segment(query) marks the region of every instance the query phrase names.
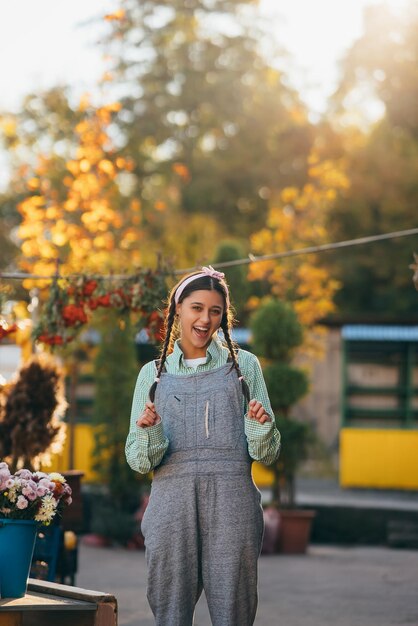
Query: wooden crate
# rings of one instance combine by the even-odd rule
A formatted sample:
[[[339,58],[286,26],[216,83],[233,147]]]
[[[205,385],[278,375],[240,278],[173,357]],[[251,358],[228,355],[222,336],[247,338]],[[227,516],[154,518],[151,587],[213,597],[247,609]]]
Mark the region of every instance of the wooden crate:
[[[114,596],[104,593],[48,582],[29,579],[28,590],[25,597],[17,599],[0,599],[0,626],[58,626],[111,626],[117,626],[117,602]]]

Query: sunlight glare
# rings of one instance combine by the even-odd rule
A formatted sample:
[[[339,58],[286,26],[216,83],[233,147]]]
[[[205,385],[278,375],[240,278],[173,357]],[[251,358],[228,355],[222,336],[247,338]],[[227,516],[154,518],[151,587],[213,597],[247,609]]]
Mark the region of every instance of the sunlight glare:
[[[291,55],[290,59],[278,60],[279,67],[285,71],[292,86],[300,91],[303,99],[311,110],[310,118],[314,123],[327,107],[327,99],[334,91],[338,83],[339,74],[338,63],[355,40],[360,37],[363,31],[363,13],[366,7],[378,4],[383,4],[381,0],[348,0],[344,1],[328,0],[293,0],[284,5],[276,0],[260,0],[260,12],[269,22],[277,40]],[[395,12],[404,11],[411,2],[408,0],[387,0],[386,4]],[[381,107],[374,110],[380,115]]]

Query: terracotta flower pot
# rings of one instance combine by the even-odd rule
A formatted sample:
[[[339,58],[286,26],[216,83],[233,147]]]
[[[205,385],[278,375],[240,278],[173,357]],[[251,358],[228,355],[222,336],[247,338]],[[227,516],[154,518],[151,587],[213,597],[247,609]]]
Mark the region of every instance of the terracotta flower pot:
[[[280,512],[280,529],[278,541],[278,552],[286,554],[305,554],[309,543],[312,523],[316,514],[315,511],[294,509],[290,510],[282,509]]]

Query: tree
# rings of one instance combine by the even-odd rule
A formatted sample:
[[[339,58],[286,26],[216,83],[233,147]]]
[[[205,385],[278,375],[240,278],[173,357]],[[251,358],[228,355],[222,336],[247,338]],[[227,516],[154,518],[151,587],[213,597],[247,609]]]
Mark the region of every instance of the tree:
[[[19,468],[24,468],[32,471],[39,468],[42,462],[48,462],[50,451],[59,452],[62,448],[65,432],[64,425],[59,421],[63,416],[67,406],[64,394],[64,378],[63,373],[56,363],[46,355],[41,355],[33,358],[20,368],[16,380],[8,384],[1,390],[0,399],[0,458],[10,458],[11,473],[15,472]]]
[[[410,228],[416,223],[416,172],[418,165],[418,143],[402,132],[398,133],[389,128],[387,120],[383,120],[361,143],[347,151],[347,166],[352,185],[343,198],[339,198],[328,218],[328,229],[333,240],[354,239],[362,236],[383,234]],[[414,251],[418,249],[417,236],[381,242],[333,253],[322,261],[342,286],[335,299],[340,314],[354,316],[373,315],[375,319],[391,319],[412,316],[416,311],[416,299],[410,288],[410,276],[408,269]]]
[[[3,150],[2,155],[4,162],[3,174],[7,174],[8,178],[7,186],[0,194],[0,265],[2,269],[14,270],[18,267],[20,250],[17,231],[21,218],[16,206],[28,196],[28,182],[33,178],[38,159],[47,153],[61,155],[75,148],[74,137],[74,128],[80,120],[80,113],[70,106],[65,87],[56,87],[45,92],[26,95],[18,113],[0,113],[0,140]],[[60,172],[56,172],[55,183],[59,182]],[[34,191],[30,188],[29,193]]]
[[[382,103],[390,126],[399,128],[418,139],[418,113],[416,104],[418,99],[418,79],[416,67],[417,36],[418,30],[418,9],[416,3],[411,0],[407,7],[396,13],[384,3],[368,7],[364,11],[364,33],[348,51],[341,65],[342,77],[338,88],[333,98],[332,110],[340,114],[349,113],[354,107],[354,101],[362,98],[364,103],[366,93],[369,103],[372,96]]]
[[[246,312],[245,310],[249,294],[249,285],[247,279],[247,271],[245,265],[239,265],[221,269],[225,274],[227,282],[230,288],[231,294],[233,299],[232,303],[235,309],[238,321],[242,324],[246,318]],[[246,253],[244,248],[237,240],[222,240],[218,245],[212,263],[218,263],[227,262],[241,259],[245,257]]]
[[[141,238],[140,221],[140,207],[125,200],[121,189],[123,177],[133,167],[130,161],[117,156],[109,138],[108,130],[113,113],[118,109],[118,105],[109,105],[95,109],[91,108],[85,99],[79,104],[84,118],[76,125],[77,144],[69,159],[52,154],[40,157],[33,171],[29,170],[25,183],[30,194],[17,206],[23,218],[19,228],[23,258],[21,262],[22,268],[35,273],[49,275],[53,274],[59,259],[61,273],[121,270],[140,263],[141,257],[138,244]]]
[[[303,339],[303,329],[294,310],[287,304],[274,298],[262,305],[251,317],[251,328],[253,336],[253,346],[256,353],[265,360],[263,371],[277,426],[281,434],[282,446],[279,459],[271,466],[274,474],[273,496],[281,506],[294,507],[295,493],[295,475],[302,462],[307,458],[309,445],[313,439],[312,431],[309,424],[294,420],[290,415],[291,407],[308,392],[308,379],[305,372],[291,365],[293,354]]]
[[[283,252],[326,243],[329,236],[325,227],[328,214],[339,193],[345,193],[349,186],[342,161],[320,160],[318,155],[314,150],[309,158],[308,182],[301,188],[294,187],[286,188],[274,195],[271,199],[266,225],[251,237],[251,246],[253,253],[263,255]],[[329,270],[322,266],[319,256],[312,255],[292,256],[279,261],[271,260],[261,261],[250,265],[249,276],[250,280],[268,280],[274,295],[292,304],[300,322],[305,327],[313,328],[320,319],[324,318],[334,310],[333,297],[339,286],[337,281],[331,277]],[[253,307],[258,306],[259,300],[253,298],[251,303]]]
[[[113,313],[108,313],[100,322],[101,341],[95,361],[95,383],[96,387],[93,416],[96,433],[96,444],[93,454],[95,461],[94,469],[98,472],[103,482],[108,485],[112,497],[118,505],[122,505],[125,499],[132,500],[132,485],[136,483],[135,476],[125,462],[124,449],[128,424],[127,417],[132,400],[132,395],[138,371],[135,353],[135,347],[131,339],[131,331],[128,319],[121,320]]]
[[[132,472],[126,462],[124,450],[129,422],[129,414],[138,368],[136,361],[134,345],[128,319],[122,320],[115,314],[109,313],[101,322],[100,327],[101,341],[95,361],[95,394],[93,418],[95,437],[95,446],[93,452],[93,468],[98,474],[102,483],[107,487],[107,495],[94,512],[93,530],[125,543],[132,534],[134,522],[133,513],[139,505],[141,484],[146,485],[149,481]]]
[[[349,50],[342,65],[342,76],[328,118],[339,131],[346,156],[347,171],[351,185],[344,195],[337,198],[333,210],[329,214],[327,226],[333,240],[349,239],[407,229],[416,222],[416,173],[418,165],[418,115],[417,111],[418,79],[416,68],[416,57],[418,29],[418,11],[415,3],[411,2],[401,13],[394,13],[384,5],[369,7],[365,13],[364,33]],[[373,315],[375,319],[407,318],[416,313],[416,301],[410,286],[410,277],[407,268],[417,247],[417,237],[408,237],[333,253],[324,258],[324,264],[343,285],[335,299],[341,314],[355,316]],[[383,117],[362,132],[352,126],[354,99],[370,102],[371,95],[382,107]]]
[[[134,192],[143,202],[145,219],[151,213],[163,189],[178,188],[179,205],[186,215],[199,214],[216,218],[229,235],[247,236],[254,227],[263,224],[270,187],[298,182],[304,178],[304,157],[312,139],[306,112],[295,92],[286,86],[284,78],[260,52],[260,33],[256,26],[256,2],[252,0],[189,0],[176,0],[168,5],[161,0],[126,0],[113,15],[108,16],[110,30],[106,46],[114,60],[110,72],[115,86],[127,95],[121,97],[122,108],[116,119],[125,141],[125,153],[131,155],[135,162],[136,186]]]

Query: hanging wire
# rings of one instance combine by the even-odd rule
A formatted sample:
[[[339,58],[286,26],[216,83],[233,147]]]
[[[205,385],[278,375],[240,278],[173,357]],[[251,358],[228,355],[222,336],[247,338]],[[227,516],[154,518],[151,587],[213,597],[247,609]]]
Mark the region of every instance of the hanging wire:
[[[211,264],[215,268],[224,268],[237,266],[271,260],[275,260],[298,255],[318,253],[345,248],[368,244],[386,240],[410,236],[418,234],[418,228],[413,228],[407,230],[397,231],[389,233],[358,238],[339,242],[307,247],[299,249],[264,255],[256,256],[250,253],[247,257],[230,261],[221,262]],[[70,279],[79,276],[79,274],[60,275],[58,272],[59,264],[57,264],[57,269],[54,275],[47,276],[18,272],[0,272],[0,278],[22,280],[26,279],[39,280],[44,280],[61,278]],[[90,274],[91,278],[115,279],[120,280],[132,278],[132,274],[111,274],[107,275],[97,274]],[[200,269],[200,265],[188,268],[177,269],[172,272],[176,275],[191,272]]]
[[[304,248],[266,255],[256,256],[250,253],[247,258],[217,263],[213,263],[211,267],[220,268],[230,267],[270,260],[274,260],[298,255],[315,253],[367,244],[400,237],[410,236],[418,233],[418,228],[403,230],[380,235],[369,236],[351,240],[308,247]],[[175,274],[186,273],[200,268],[194,267],[174,271]]]

